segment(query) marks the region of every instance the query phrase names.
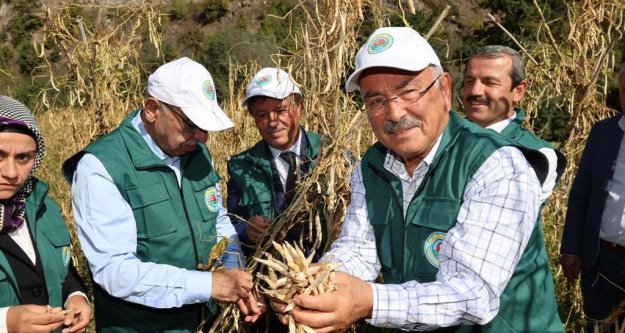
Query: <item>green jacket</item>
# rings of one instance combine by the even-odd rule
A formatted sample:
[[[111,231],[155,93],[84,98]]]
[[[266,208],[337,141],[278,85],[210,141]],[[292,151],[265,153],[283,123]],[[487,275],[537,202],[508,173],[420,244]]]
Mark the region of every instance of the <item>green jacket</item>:
[[[466,186],[471,177],[489,156],[497,149],[512,143],[502,137],[459,118],[454,112],[450,112],[450,120],[434,158],[424,179],[407,210],[405,220],[402,213],[402,187],[399,179],[383,167],[387,149],[378,143],[366,152],[361,162],[368,216],[375,233],[378,256],[381,262],[384,282],[397,284],[413,280],[424,283],[434,281],[438,270],[438,246],[447,231],[455,226]],[[496,317],[485,326],[462,326],[455,329],[461,331],[502,332],[562,332],[563,328],[557,312],[552,278],[539,224],[537,224],[515,272],[500,298],[500,310]],[[526,156],[533,156],[539,153],[525,150]]]
[[[557,180],[563,173],[567,165],[567,161],[564,155],[548,142],[540,138],[523,127],[523,122],[525,117],[525,113],[523,110],[516,108],[516,117],[504,129],[500,134],[505,137],[510,139],[519,145],[530,149],[537,150],[544,148],[548,148],[553,149],[557,157],[557,164],[556,168]]]
[[[235,216],[241,217],[243,219],[233,219],[239,238],[244,244],[250,242],[246,232],[246,220],[255,215],[265,216],[273,220],[286,208],[286,202],[282,188],[271,161],[273,157],[268,145],[263,139],[250,148],[232,157],[228,163],[228,172],[229,176],[228,187],[228,211]],[[318,134],[311,132],[306,132],[307,149],[305,153],[301,155],[303,173],[308,173],[315,167],[320,148],[320,138]],[[293,230],[287,237],[287,241],[292,241],[299,236],[300,230]],[[327,239],[327,232],[325,222],[322,218],[323,245]]]
[[[69,270],[71,254],[69,233],[59,208],[54,201],[47,196],[48,186],[45,182],[33,178],[33,190],[26,198],[26,222],[40,256],[44,273],[49,305],[56,307],[63,307],[62,287]],[[0,251],[0,307],[7,307],[21,304],[19,295],[19,291],[14,274],[4,254]]]
[[[228,187],[228,207],[229,211],[245,219],[255,215],[265,216],[273,219],[282,212],[276,205],[276,194],[282,188],[275,188],[274,173],[271,162],[273,157],[268,145],[264,140],[261,140],[249,149],[231,157],[228,163],[229,182]],[[314,168],[319,151],[319,135],[312,132],[306,132],[306,139],[308,143],[308,149],[302,157],[306,158],[303,163],[307,172]]]
[[[135,111],[125,118],[120,127],[89,145],[81,152],[70,158],[64,165],[65,176],[71,177],[80,158],[87,152],[96,155],[112,178],[119,192],[132,208],[137,228],[137,255],[140,261],[171,265],[193,271],[199,263],[206,264],[216,238],[216,219],[218,215],[218,207],[215,194],[219,177],[214,169],[206,146],[201,144],[199,149],[194,152],[181,156],[181,188],[178,184],[175,173],[152,152],[143,138],[130,123],[139,111]],[[179,308],[157,309],[125,301],[112,296],[97,285],[94,286],[95,316],[98,331],[109,332],[195,332],[202,319],[212,320],[206,314],[206,304],[185,305]]]

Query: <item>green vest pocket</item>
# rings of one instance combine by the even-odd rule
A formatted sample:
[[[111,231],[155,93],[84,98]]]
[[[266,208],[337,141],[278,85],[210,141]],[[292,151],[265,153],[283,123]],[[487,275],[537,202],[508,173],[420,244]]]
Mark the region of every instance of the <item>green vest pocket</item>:
[[[273,193],[271,193],[269,188],[262,186],[257,187],[259,188],[255,188],[251,191],[243,191],[243,192],[239,201],[239,206],[242,207],[249,216],[259,215],[268,217],[274,219],[274,202]]]
[[[166,191],[163,187],[162,182],[128,189],[126,191],[129,204],[133,210],[137,226],[137,239],[149,239],[165,235],[170,234],[176,231],[173,223],[163,223],[161,221],[178,218],[171,210],[171,205]],[[152,223],[157,221],[161,223]]]
[[[440,266],[440,262],[439,255],[444,237],[448,230],[456,224],[456,217],[460,207],[460,201],[452,198],[444,198],[424,197],[419,209],[409,209],[408,214],[407,239],[411,240],[412,245],[407,245],[407,248],[413,248],[407,252],[413,252],[411,269],[406,270],[413,273],[415,279],[421,282],[429,282],[434,281]]]
[[[51,266],[47,269],[56,271],[62,280],[64,280],[67,273],[67,269],[71,260],[71,243],[70,236],[65,226],[60,227],[44,231],[45,238],[52,244],[53,251],[58,253],[58,255],[47,257],[50,253],[42,254],[41,252],[42,260],[53,260],[57,261],[57,265]],[[48,250],[42,246],[44,245],[39,245],[39,252]]]

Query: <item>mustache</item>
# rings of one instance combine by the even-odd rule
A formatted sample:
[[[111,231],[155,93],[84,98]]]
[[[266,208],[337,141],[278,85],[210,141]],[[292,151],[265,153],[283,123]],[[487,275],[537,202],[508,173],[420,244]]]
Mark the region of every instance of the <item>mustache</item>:
[[[188,146],[194,146],[198,144],[200,142],[197,140],[190,140],[192,141],[188,141],[183,144],[183,145]]]
[[[474,95],[472,96],[467,97],[467,102],[471,102],[469,103],[475,102],[483,104],[488,104],[489,102],[489,100],[483,96]]]
[[[268,128],[268,132],[272,132],[271,133],[283,130],[286,130],[286,127],[280,125],[275,127],[270,127]]]
[[[387,120],[385,120],[384,128],[384,132],[388,134],[409,129],[416,127],[421,127],[423,123],[421,120],[414,116],[410,115],[405,115],[407,116],[402,117],[399,122],[394,122]]]

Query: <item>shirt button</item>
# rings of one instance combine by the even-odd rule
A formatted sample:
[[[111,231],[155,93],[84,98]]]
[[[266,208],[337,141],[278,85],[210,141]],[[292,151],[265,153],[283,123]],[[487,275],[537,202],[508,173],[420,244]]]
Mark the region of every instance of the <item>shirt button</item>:
[[[32,295],[34,297],[38,297],[42,294],[41,293],[40,289],[36,288],[34,290],[33,288]]]

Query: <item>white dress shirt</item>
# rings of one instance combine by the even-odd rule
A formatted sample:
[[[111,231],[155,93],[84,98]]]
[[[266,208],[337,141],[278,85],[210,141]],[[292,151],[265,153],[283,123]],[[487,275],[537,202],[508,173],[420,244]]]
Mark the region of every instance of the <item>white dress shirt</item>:
[[[136,223],[130,206],[124,199],[101,162],[93,154],[86,154],[81,158],[73,177],[72,194],[74,214],[79,239],[95,281],[113,296],[127,301],[157,308],[166,308],[179,307],[185,304],[205,302],[210,299],[212,291],[212,273],[184,269],[169,265],[142,261],[136,256],[137,238]],[[238,237],[222,204],[221,192],[217,185],[217,198],[219,213],[216,226],[219,241],[223,236],[231,239],[222,259],[227,268],[239,268],[244,257],[238,244]],[[180,186],[180,158],[167,156],[155,143],[144,128],[139,113],[132,121],[133,126],[142,136],[152,151],[175,171]]]
[[[625,247],[625,134],[620,143],[619,149],[613,176],[608,186],[608,194],[605,202],[605,206],[602,215],[599,235],[601,239]],[[618,123],[620,129],[625,131],[625,117],[621,117]]]
[[[455,226],[450,229],[445,236],[439,253],[440,267],[434,282],[424,283],[409,281],[402,284],[371,284],[373,289],[373,309],[370,321],[374,326],[390,327],[408,330],[429,330],[446,326],[466,324],[483,324],[491,320],[499,311],[499,300],[521,257],[532,233],[540,205],[540,185],[534,172],[518,148],[504,147],[495,151],[474,174],[467,184]],[[331,249],[322,260],[341,262],[340,270],[368,281],[373,281],[379,276],[380,266],[373,229],[368,220],[361,166],[359,163],[351,178],[351,199],[339,238],[332,245]],[[388,152],[384,168],[401,178],[401,170],[396,169],[402,160]],[[423,180],[416,172],[408,182],[402,180],[402,191],[406,192],[409,187],[418,187]],[[426,167],[418,172],[426,172],[429,166],[422,162]]]
[[[289,149],[285,150],[281,150],[269,145],[268,146],[273,157],[273,162],[274,162],[284,191],[286,192],[286,180],[288,172],[289,165],[284,159],[280,158],[280,154],[287,151],[291,151],[295,153],[296,157],[296,161],[299,161],[299,157],[302,151],[302,143],[305,135],[304,130],[300,129],[299,137],[293,145]]]

